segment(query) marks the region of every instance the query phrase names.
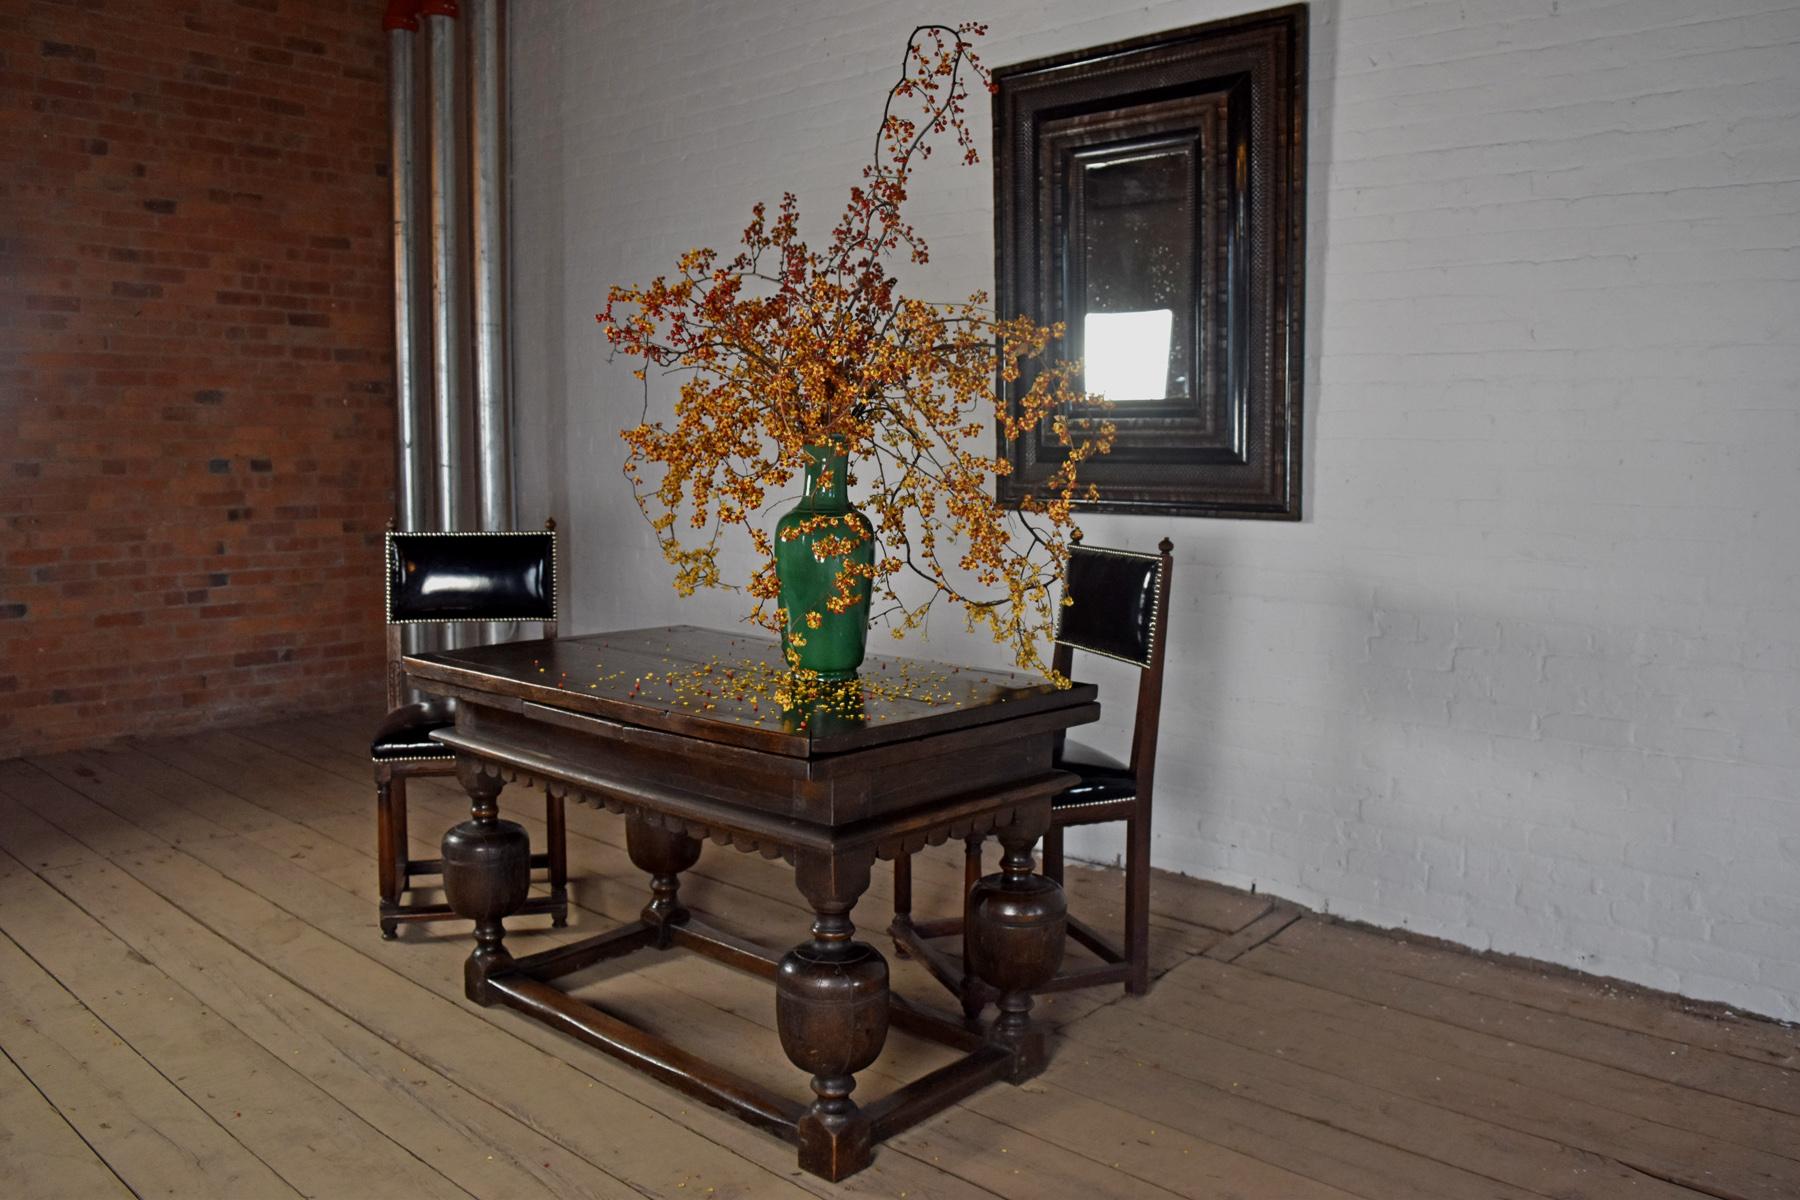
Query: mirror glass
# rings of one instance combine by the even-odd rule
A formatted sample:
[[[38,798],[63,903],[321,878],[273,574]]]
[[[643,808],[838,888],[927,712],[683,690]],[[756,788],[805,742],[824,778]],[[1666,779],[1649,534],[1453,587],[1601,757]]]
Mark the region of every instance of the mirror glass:
[[[1187,399],[1196,367],[1192,342],[1195,264],[1194,161],[1186,146],[1139,146],[1092,149],[1076,156],[1070,209],[1077,245],[1071,248],[1081,277],[1077,286],[1086,389],[1121,403]]]

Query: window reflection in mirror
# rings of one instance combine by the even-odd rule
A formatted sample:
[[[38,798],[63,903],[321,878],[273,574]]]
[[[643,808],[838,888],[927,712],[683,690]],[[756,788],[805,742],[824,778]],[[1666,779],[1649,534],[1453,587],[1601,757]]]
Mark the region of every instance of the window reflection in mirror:
[[[1164,399],[1167,394],[1173,312],[1164,308],[1138,312],[1104,313],[1090,311],[1084,315],[1083,333],[1085,388],[1115,403]]]

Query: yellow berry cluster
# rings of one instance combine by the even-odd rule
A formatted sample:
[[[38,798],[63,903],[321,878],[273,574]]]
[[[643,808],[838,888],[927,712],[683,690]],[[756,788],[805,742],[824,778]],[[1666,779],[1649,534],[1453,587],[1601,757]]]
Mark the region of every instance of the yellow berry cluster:
[[[758,725],[821,712],[850,720],[868,719],[871,704],[909,701],[933,707],[961,706],[964,692],[953,685],[953,671],[923,668],[905,660],[874,660],[859,679],[827,680],[810,671],[792,669],[757,658],[728,659],[715,657],[705,662],[630,675],[622,671],[607,672],[604,662],[596,663],[596,680],[588,689],[628,677],[632,680],[625,697],[701,713],[713,713]],[[875,719],[886,720],[888,714],[877,709]]]

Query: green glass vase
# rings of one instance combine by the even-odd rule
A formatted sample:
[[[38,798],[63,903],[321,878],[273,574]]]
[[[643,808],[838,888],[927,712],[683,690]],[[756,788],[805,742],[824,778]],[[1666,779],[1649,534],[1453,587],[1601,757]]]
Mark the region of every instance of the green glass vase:
[[[842,612],[832,612],[830,601],[839,594],[838,580],[847,563],[869,568],[875,558],[871,523],[848,499],[848,454],[839,445],[827,444],[806,447],[808,460],[802,499],[776,523],[775,552],[780,606],[785,616],[783,641],[789,664],[828,679],[853,679],[865,655],[870,609],[870,580],[865,572],[856,578],[852,604]]]

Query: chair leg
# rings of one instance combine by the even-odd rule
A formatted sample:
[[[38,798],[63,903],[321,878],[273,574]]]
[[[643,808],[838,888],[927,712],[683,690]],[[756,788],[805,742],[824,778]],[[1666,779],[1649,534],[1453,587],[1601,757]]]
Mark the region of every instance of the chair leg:
[[[1127,994],[1143,994],[1148,988],[1150,849],[1151,816],[1148,803],[1140,801],[1137,814],[1127,821],[1126,878],[1126,916],[1125,957],[1130,969],[1126,984]]]
[[[967,939],[973,927],[972,893],[981,876],[983,837],[975,836],[965,839],[965,856],[963,890],[962,930],[964,939],[962,957],[961,1004],[966,1017],[972,1020],[978,1017],[984,1006],[980,986],[970,966]]]
[[[1042,874],[1061,885],[1064,881],[1064,829],[1060,826],[1053,826],[1046,831],[1043,840],[1043,851]]]
[[[895,855],[893,862],[893,888],[894,910],[892,928],[910,925],[912,914],[912,876],[910,855],[902,851]],[[911,957],[902,939],[896,936],[893,940],[893,949],[896,957],[903,960]]]
[[[401,888],[400,877],[396,868],[397,857],[403,864],[404,854],[396,855],[394,821],[394,786],[392,781],[377,781],[378,877],[381,916],[379,922],[381,937],[390,940],[396,936],[397,923],[386,916],[387,910],[398,903]]]
[[[912,913],[912,875],[910,854],[903,851],[897,853],[893,861],[894,871],[893,900],[894,900],[894,917],[910,920]]]
[[[551,896],[557,906],[553,911],[553,927],[567,926],[567,875],[565,809],[563,796],[557,795],[546,797],[546,812],[548,865]]]
[[[398,888],[396,895],[410,887],[411,869],[407,790],[407,780],[404,776],[393,779],[391,787],[393,799],[392,805],[394,838],[393,850]]]

